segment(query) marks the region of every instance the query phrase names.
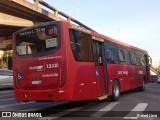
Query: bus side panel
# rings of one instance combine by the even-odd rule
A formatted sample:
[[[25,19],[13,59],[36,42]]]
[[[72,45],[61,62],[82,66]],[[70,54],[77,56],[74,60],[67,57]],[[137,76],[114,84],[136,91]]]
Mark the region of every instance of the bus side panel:
[[[132,83],[133,75],[131,71],[132,71],[128,66],[128,65],[112,64],[108,64],[107,69],[108,69],[108,73],[109,89],[109,94],[112,94],[112,88],[113,82],[114,80],[118,80],[120,85],[120,88],[121,92],[122,92],[132,89]]]
[[[109,90],[109,94],[112,95],[112,88],[113,82],[115,79],[119,80],[121,86],[121,80],[120,82],[121,77],[118,75],[119,67],[119,65],[115,64],[109,64],[107,65],[108,75],[108,82]],[[123,88],[121,87],[121,91]]]
[[[133,89],[140,87],[143,85],[144,75],[145,77],[146,73],[143,67],[141,66],[133,66],[134,70],[135,71],[132,71],[134,75],[133,74],[134,79],[132,83],[133,85]]]
[[[66,69],[66,74],[67,78],[66,83],[65,83],[70,93],[69,93],[72,97],[71,96],[71,100],[83,100],[96,99],[97,97],[96,85],[95,72],[95,63],[93,62],[85,62],[75,61],[71,48],[70,42],[69,27],[70,26],[66,26],[65,30],[64,28],[65,36],[66,50]]]
[[[82,63],[77,63],[76,62],[75,67],[69,67],[71,68],[69,73],[69,78],[72,82],[73,80],[73,87],[72,85],[73,91],[72,90],[73,94],[73,99],[78,100],[83,100],[96,99],[97,97],[97,93],[96,89],[97,90],[96,86],[95,82],[96,84],[95,77],[95,68],[93,63],[86,63],[80,64]]]
[[[120,84],[121,92],[128,91],[126,90],[131,90],[142,86],[144,77],[146,73],[145,72],[144,68],[141,66],[136,66],[132,65],[128,66],[129,65],[112,64],[108,64],[107,70],[108,68],[108,73],[109,89],[109,94],[112,94],[112,89],[113,81],[117,79],[118,80]]]

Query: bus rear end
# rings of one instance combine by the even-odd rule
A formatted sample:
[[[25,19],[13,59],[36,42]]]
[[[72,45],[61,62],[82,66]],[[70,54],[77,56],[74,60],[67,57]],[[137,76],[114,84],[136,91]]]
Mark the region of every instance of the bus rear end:
[[[15,95],[17,100],[20,101],[42,101],[60,99],[59,93],[61,93],[62,92],[61,87],[63,86],[64,82],[63,77],[64,79],[65,57],[65,47],[63,47],[63,42],[61,41],[60,34],[60,23],[56,22],[48,22],[31,27],[20,30],[15,33],[14,34],[13,47],[14,51],[13,66],[14,73]],[[65,95],[62,97],[65,98]]]

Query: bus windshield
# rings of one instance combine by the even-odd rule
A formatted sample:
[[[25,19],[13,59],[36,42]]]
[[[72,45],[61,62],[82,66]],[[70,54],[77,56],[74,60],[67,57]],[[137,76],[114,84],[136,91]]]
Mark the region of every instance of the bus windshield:
[[[16,55],[21,56],[30,56],[34,55],[38,56],[42,56],[44,55],[53,53],[54,51],[58,49],[59,45],[58,34],[58,26],[56,25],[50,25],[46,26],[39,26],[35,28],[27,29],[26,29],[22,31],[17,34],[15,40],[16,38],[16,45],[15,47],[16,51]]]

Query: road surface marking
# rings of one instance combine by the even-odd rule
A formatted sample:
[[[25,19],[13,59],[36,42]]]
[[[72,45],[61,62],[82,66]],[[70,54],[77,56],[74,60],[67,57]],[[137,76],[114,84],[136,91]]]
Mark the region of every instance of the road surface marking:
[[[21,104],[17,103],[9,104],[5,105],[1,105],[0,108],[0,109],[9,107],[18,106],[26,104],[36,103],[33,101],[25,103],[19,103]]]
[[[21,110],[19,111],[28,111],[32,112],[30,111],[34,112],[32,111],[37,111],[45,109],[49,107],[53,107],[53,105],[56,106],[62,104],[68,103],[70,101],[58,101],[54,102],[55,101],[51,102],[45,105],[32,108]],[[35,102],[35,104],[36,104],[36,103]]]
[[[146,108],[148,105],[148,103],[138,103],[135,108],[131,109],[133,110],[127,114],[123,119],[138,119],[139,115],[138,117],[138,114],[142,114],[142,113]]]
[[[106,111],[106,112],[111,110],[112,109],[118,104],[120,103],[118,102],[114,102],[110,104],[99,110],[100,111]]]
[[[55,119],[60,118],[58,117],[63,117],[63,116],[67,117],[68,114],[69,116],[69,117],[73,115],[75,117],[76,117],[76,113],[78,113],[78,116],[80,112],[82,112],[83,112],[83,111],[80,111],[84,108],[85,108],[91,105],[93,103],[89,103],[91,104],[88,104],[84,106],[75,107],[67,109],[68,110],[61,111],[55,114],[53,114],[50,116],[39,118],[37,119],[44,120],[48,120],[47,118],[49,118],[49,120],[52,119],[52,120]],[[85,113],[86,112],[88,111],[84,111]]]
[[[41,117],[43,118],[38,118],[36,119],[43,120],[51,120],[59,118],[57,117]]]
[[[96,117],[100,117],[106,113],[106,112],[111,111],[114,107],[120,103],[121,102],[115,102],[111,103],[103,108],[101,109],[97,112],[90,116]]]
[[[2,97],[12,96],[15,94],[13,93],[11,94],[0,95],[0,99],[4,98]]]
[[[42,117],[42,118],[38,118],[39,120],[53,120],[53,119],[56,119],[62,116],[64,116],[71,113],[72,114],[72,112],[76,112],[76,111],[79,111],[80,109],[84,108],[84,106],[76,107],[76,108],[70,108],[70,109],[66,110],[65,111],[59,112],[58,113],[54,114],[52,116]],[[53,116],[53,117],[52,117]],[[48,118],[49,118],[49,119]]]
[[[11,90],[9,91],[0,91],[0,93],[4,93],[2,94],[7,93],[13,92],[12,93],[15,91]]]
[[[14,98],[9,98],[5,99],[1,99],[0,102],[13,100],[17,100]]]

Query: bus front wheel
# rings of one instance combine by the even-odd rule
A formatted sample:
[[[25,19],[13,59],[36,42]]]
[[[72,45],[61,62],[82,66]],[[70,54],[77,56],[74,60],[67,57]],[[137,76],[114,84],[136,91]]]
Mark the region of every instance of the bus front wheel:
[[[120,95],[120,85],[118,81],[116,80],[115,80],[112,87],[112,100],[116,101],[117,100],[119,99]]]

